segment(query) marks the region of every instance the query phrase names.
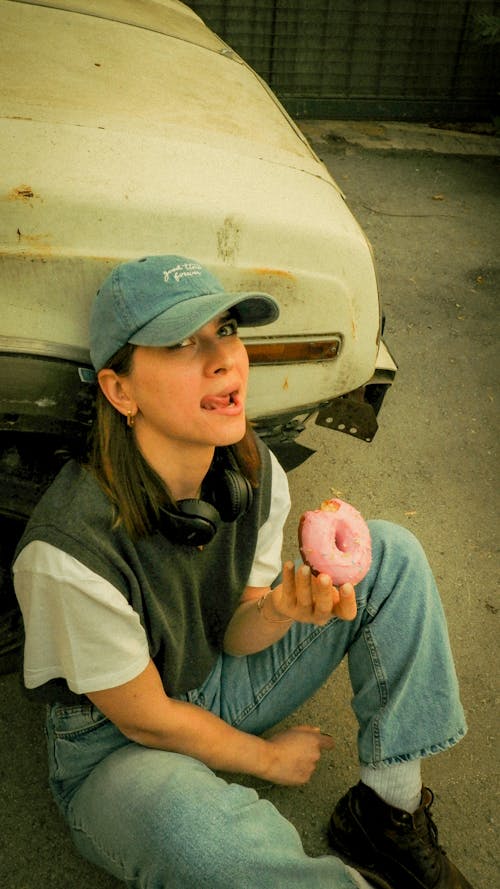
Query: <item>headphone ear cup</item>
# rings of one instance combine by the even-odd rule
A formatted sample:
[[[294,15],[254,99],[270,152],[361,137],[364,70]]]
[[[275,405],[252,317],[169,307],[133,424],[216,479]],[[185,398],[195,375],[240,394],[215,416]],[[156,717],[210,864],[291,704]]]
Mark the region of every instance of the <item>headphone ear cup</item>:
[[[253,501],[253,490],[251,484],[241,472],[226,468],[218,486],[213,489],[213,501],[222,521],[227,522],[235,521],[238,517],[246,512],[251,508]]]
[[[211,504],[195,499],[185,499],[177,502],[178,512],[174,512],[164,507],[160,508],[158,530],[172,542],[195,546],[202,546],[210,542],[215,535],[220,523],[219,513]]]
[[[210,542],[215,535],[221,522],[232,522],[251,509],[254,496],[252,486],[246,477],[237,470],[226,467],[223,472],[214,473],[209,487],[203,494],[203,499],[185,499],[177,501],[175,511],[164,506],[160,507],[157,529],[172,542],[194,546],[202,546]]]

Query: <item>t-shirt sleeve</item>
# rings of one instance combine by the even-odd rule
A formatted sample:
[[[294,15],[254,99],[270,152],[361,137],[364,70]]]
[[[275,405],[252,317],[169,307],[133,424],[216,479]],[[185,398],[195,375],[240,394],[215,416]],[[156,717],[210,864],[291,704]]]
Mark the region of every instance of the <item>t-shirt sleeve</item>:
[[[271,585],[281,571],[282,565],[281,561],[284,526],[289,513],[291,505],[287,475],[272,452],[270,451],[272,471],[271,505],[269,517],[259,530],[255,556],[251,571],[246,586],[262,587]]]
[[[145,669],[150,659],[147,638],[138,616],[118,589],[71,556],[48,543],[34,540],[24,548],[14,564],[14,585],[23,616],[25,631],[24,679],[27,688],[34,688],[56,678],[64,678],[72,691],[79,694],[115,687],[133,679]]]

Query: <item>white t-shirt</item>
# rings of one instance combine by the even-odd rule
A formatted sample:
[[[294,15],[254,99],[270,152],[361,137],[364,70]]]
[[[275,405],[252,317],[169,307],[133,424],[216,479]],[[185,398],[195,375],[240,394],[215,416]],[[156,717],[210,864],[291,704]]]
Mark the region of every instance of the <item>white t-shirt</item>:
[[[54,678],[63,677],[71,690],[78,694],[116,687],[136,677],[146,668],[150,658],[147,638],[138,616],[118,589],[70,555],[50,544],[40,541],[32,541],[22,550],[13,567],[15,589],[23,615],[25,630],[24,677],[26,688],[34,688]],[[280,572],[283,529],[290,507],[290,501],[287,476],[271,452],[272,478],[271,505],[269,517],[259,531],[254,562],[246,585],[257,587],[269,586]]]

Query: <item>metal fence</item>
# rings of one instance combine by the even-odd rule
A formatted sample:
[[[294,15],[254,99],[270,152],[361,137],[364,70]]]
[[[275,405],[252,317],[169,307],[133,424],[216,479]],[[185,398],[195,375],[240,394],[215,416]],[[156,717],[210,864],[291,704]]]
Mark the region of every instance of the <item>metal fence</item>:
[[[481,119],[495,114],[500,86],[499,45],[485,35],[495,16],[500,22],[500,2],[496,0],[266,0],[190,0],[189,5],[266,80],[294,116],[363,118],[368,117],[408,119]]]

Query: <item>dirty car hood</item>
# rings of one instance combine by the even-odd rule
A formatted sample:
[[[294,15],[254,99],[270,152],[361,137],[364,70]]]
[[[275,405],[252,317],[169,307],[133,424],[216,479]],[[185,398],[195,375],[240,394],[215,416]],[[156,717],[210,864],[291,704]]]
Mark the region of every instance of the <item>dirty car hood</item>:
[[[270,103],[268,87],[257,74],[189,9],[175,0],[145,0],[139,4],[130,0],[91,0],[87,3],[13,0],[3,4],[9,16],[9,36],[1,50],[7,54],[2,86],[4,117],[19,116],[19,98],[23,100],[23,115],[35,121],[144,134],[204,143],[300,168],[315,175],[323,175],[315,153],[274,97]],[[31,41],[25,41],[26,16],[22,15],[22,6],[32,7],[30,27],[35,27],[39,16],[43,40],[37,45],[35,58]],[[126,78],[126,89],[120,88]],[[332,181],[325,171],[325,180]]]

